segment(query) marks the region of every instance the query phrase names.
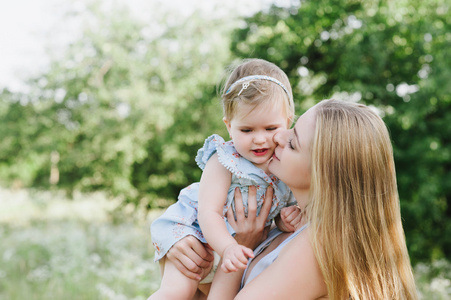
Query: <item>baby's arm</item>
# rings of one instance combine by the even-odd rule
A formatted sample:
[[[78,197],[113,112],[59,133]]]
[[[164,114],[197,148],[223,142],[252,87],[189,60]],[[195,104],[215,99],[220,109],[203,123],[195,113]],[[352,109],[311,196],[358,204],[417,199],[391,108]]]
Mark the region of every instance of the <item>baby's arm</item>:
[[[227,198],[228,191],[230,187],[232,174],[218,161],[217,154],[214,154],[208,161],[203,172],[200,182],[199,191],[199,197],[198,220],[203,233],[210,246],[224,259],[225,254],[230,262],[234,265],[227,268],[230,272],[240,268],[242,269],[246,268],[247,258],[253,255],[253,251],[246,247],[239,245],[236,241],[230,234],[227,229],[223,216],[223,208]]]
[[[298,230],[298,225],[300,224],[302,217],[301,211],[298,206],[294,205],[286,207],[285,207],[281,209],[280,214],[275,218],[275,222],[280,231],[287,232],[294,232],[297,228]]]

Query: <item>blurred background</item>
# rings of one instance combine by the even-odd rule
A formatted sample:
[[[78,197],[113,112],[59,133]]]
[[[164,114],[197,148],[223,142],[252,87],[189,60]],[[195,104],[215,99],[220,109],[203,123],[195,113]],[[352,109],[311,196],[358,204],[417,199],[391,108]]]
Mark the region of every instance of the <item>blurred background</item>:
[[[393,143],[405,233],[421,299],[451,299],[451,56],[451,14],[449,1],[441,0],[346,0],[226,1],[100,0],[44,1],[19,0],[0,3],[0,299],[146,299],[159,285],[159,270],[153,259],[149,224],[162,210],[175,201],[180,189],[200,178],[200,171],[193,159],[206,137],[213,133],[225,135],[218,93],[229,65],[242,58],[263,58],[280,66],[290,77],[298,116],[319,100],[331,97],[365,103],[377,109],[389,128]]]

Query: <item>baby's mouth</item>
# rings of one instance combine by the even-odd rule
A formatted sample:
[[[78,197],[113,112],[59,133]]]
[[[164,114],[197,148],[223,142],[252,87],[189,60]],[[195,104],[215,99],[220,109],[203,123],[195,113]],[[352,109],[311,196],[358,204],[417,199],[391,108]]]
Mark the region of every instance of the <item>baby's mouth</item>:
[[[267,148],[264,148],[260,149],[256,149],[251,151],[257,156],[262,156],[266,155],[269,150]]]

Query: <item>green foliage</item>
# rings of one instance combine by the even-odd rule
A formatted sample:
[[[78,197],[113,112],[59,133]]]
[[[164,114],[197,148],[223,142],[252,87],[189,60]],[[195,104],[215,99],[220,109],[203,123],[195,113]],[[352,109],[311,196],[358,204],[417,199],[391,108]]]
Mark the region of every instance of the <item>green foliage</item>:
[[[448,82],[451,77],[451,59],[448,52],[451,46],[449,3],[440,0],[422,1],[334,1],[325,0],[321,1],[301,1],[297,6],[286,8],[273,7],[267,12],[261,12],[247,19],[246,25],[234,32],[232,50],[237,56],[245,57],[251,55],[267,59],[281,66],[289,74],[300,111],[310,106],[318,100],[331,97],[358,100],[378,108],[389,128],[393,139],[403,217],[409,250],[413,261],[451,257],[451,180],[451,87]]]
[[[123,197],[124,202],[151,207],[165,206],[175,200],[180,188],[200,179],[200,171],[194,161],[194,156],[206,137],[215,132],[224,133],[221,110],[215,88],[220,79],[225,63],[229,59],[228,38],[232,22],[227,23],[197,14],[186,16],[155,11],[151,22],[144,22],[134,18],[122,7],[107,13],[94,3],[80,16],[87,24],[82,36],[69,46],[66,51],[55,58],[47,73],[29,81],[30,92],[13,94],[5,89],[0,95],[0,137],[3,142],[0,148],[0,175],[4,183],[16,182],[26,186],[48,187],[51,169],[56,167],[59,174],[58,187],[71,191],[76,190],[88,191],[102,189]],[[51,162],[51,153],[57,154],[57,162]]]
[[[451,264],[447,261],[443,259],[438,260],[430,264],[421,263],[417,264],[414,270],[414,274],[418,292],[420,299],[428,299],[447,300],[451,294]]]
[[[4,89],[0,93],[0,182],[7,185],[60,188],[70,191],[104,190],[121,197],[123,203],[150,208],[166,206],[175,200],[181,188],[200,178],[200,171],[194,161],[194,156],[206,137],[213,133],[225,134],[216,88],[225,67],[234,58],[260,57],[274,62],[286,71],[293,87],[298,114],[322,98],[348,98],[375,106],[384,117],[393,139],[404,225],[410,254],[414,262],[451,256],[451,180],[451,145],[451,90],[448,82],[451,77],[451,62],[449,51],[451,45],[449,3],[443,0],[411,1],[310,0],[293,2],[291,7],[273,7],[248,18],[242,23],[230,18],[221,19],[199,13],[188,16],[174,11],[166,12],[157,7],[146,21],[136,19],[122,6],[106,13],[96,1],[78,16],[86,25],[82,35],[64,51],[55,56],[49,69],[41,76],[31,79],[28,90],[16,94]]]

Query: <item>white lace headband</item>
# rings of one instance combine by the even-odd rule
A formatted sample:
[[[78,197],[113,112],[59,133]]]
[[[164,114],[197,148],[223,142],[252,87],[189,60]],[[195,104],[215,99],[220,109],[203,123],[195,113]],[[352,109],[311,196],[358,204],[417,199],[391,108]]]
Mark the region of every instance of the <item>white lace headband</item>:
[[[285,91],[291,101],[291,97],[286,87],[278,80],[272,77],[264,75],[250,75],[252,76],[248,76],[241,78],[230,85],[225,94],[227,94],[237,85],[243,82],[244,82],[240,91],[238,94],[238,97],[242,92],[242,91],[248,88],[250,82],[254,80],[267,80],[275,83],[278,85]]]

